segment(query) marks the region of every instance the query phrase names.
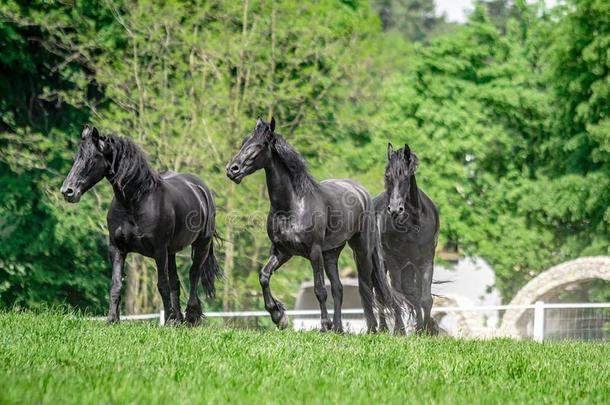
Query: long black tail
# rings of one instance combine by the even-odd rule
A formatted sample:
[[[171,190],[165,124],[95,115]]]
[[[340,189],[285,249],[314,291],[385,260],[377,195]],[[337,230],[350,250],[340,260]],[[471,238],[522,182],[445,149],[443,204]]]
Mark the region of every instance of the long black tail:
[[[214,253],[214,239],[210,240],[210,246],[207,258],[203,263],[201,267],[201,280],[205,295],[209,298],[214,298],[216,293],[215,284],[215,280],[225,277],[224,276],[223,272],[219,265]],[[214,232],[214,238],[219,239],[218,235]]]
[[[372,260],[373,264],[372,281],[373,287],[380,311],[382,308],[387,315],[393,315],[398,309],[401,313],[401,316],[408,319],[413,315],[413,308],[412,300],[408,299],[405,295],[391,287],[388,281],[387,272],[383,255],[383,249],[381,245],[380,229],[376,223],[374,235],[375,234],[373,254]]]

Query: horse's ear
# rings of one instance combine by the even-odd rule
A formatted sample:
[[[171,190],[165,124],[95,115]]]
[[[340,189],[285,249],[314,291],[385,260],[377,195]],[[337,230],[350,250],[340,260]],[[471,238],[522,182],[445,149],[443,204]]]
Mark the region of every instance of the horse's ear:
[[[387,146],[387,154],[388,160],[390,160],[394,152],[394,150],[393,145],[389,142]]]
[[[100,152],[105,153],[109,150],[110,146],[108,141],[108,137],[105,135],[100,134],[97,128],[93,127],[91,131],[92,139],[96,147]]]
[[[409,160],[411,156],[411,152],[410,148],[408,144],[405,144],[404,149],[404,154],[407,161]]]
[[[274,133],[275,129],[275,121],[274,117],[272,117],[270,122],[269,126],[271,133]]]
[[[263,120],[259,117],[258,117],[256,121],[256,126],[257,128],[264,124]]]
[[[81,135],[83,139],[90,133],[91,129],[88,124],[85,124]]]

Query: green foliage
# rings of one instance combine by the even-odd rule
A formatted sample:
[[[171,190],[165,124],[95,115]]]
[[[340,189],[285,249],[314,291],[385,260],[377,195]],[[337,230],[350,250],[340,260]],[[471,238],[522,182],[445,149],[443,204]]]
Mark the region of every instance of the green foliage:
[[[391,32],[398,32],[410,41],[418,41],[422,42],[440,32],[447,31],[454,25],[444,22],[444,16],[436,16],[435,5],[433,0],[376,0],[371,2],[378,12],[383,25],[383,30]]]
[[[99,23],[98,29],[103,29],[104,16],[89,12],[92,2],[84,1],[71,5],[34,1],[29,7],[9,0],[0,6],[0,154],[0,241],[0,306],[31,306],[62,303],[99,309],[105,297],[107,272],[106,253],[99,224],[84,216],[67,215],[57,197],[63,173],[67,172],[74,147],[68,140],[77,138],[83,122],[89,120],[90,110],[84,105],[100,96],[93,79],[93,72],[84,55],[91,49],[90,36],[82,35],[88,23]],[[85,202],[84,211],[93,204]]]
[[[364,1],[250,1],[94,2],[82,0],[73,3],[4,1],[0,7],[0,213],[0,306],[65,303],[102,313],[108,284],[105,217],[112,192],[106,183],[85,195],[77,207],[60,201],[57,191],[69,167],[83,123],[90,121],[104,129],[134,138],[150,155],[154,168],[193,172],[203,178],[217,194],[219,232],[227,240],[217,252],[228,275],[220,299],[207,305],[230,309],[262,307],[257,271],[264,264],[269,246],[265,225],[268,205],[263,175],[256,174],[237,187],[225,178],[224,167],[254,123],[254,118],[275,116],[281,133],[305,155],[317,179],[353,177],[377,194],[382,188],[386,142],[409,143],[421,160],[417,181],[441,208],[441,244],[457,243],[462,251],[487,258],[496,271],[498,285],[506,301],[528,280],[553,264],[582,255],[610,253],[610,148],[608,52],[610,6],[604,0],[577,1],[546,14],[522,1],[483,1],[467,23],[437,37],[446,27],[435,19],[431,1],[374,2],[374,7]],[[150,261],[129,260],[127,301],[130,310],[155,310],[155,272]],[[293,259],[272,280],[274,295],[292,305],[299,282],[312,278],[309,263]],[[353,273],[353,262],[346,252],[340,262],[343,274]],[[178,258],[183,281],[190,262],[187,251]],[[405,38],[427,43],[411,45]]]
[[[504,35],[494,24],[480,6],[473,14],[469,23],[453,35],[433,40],[430,46],[418,48],[410,69],[387,79],[387,100],[375,123],[379,136],[359,154],[358,162],[370,162],[363,168],[371,173],[381,173],[382,167],[366,157],[375,154],[382,157],[385,140],[390,139],[400,144],[408,142],[421,158],[418,182],[441,207],[441,242],[455,242],[467,252],[483,256],[491,262],[496,272],[497,286],[508,301],[524,283],[550,265],[583,255],[607,254],[610,241],[608,230],[609,170],[592,170],[601,151],[592,147],[586,152],[567,147],[565,133],[575,133],[575,129],[560,129],[554,124],[562,113],[557,107],[562,95],[556,88],[548,85],[550,74],[562,75],[545,64],[549,52],[557,55],[555,48],[549,49],[550,30],[564,29],[537,15],[536,9],[521,5],[517,18],[509,20]],[[574,135],[588,144],[594,145],[596,133]],[[565,165],[572,159],[581,159],[573,166]]]
[[[75,317],[48,314],[0,313],[0,402],[5,403],[200,403],[299,403],[308,402],[333,403],[470,403],[475,397],[478,404],[512,403],[535,404],[550,402],[601,404],[607,402],[608,389],[610,345],[578,342],[535,342],[504,340],[470,341],[444,338],[396,337],[385,335],[350,335],[202,328],[159,328],[156,324],[136,323],[107,326]]]

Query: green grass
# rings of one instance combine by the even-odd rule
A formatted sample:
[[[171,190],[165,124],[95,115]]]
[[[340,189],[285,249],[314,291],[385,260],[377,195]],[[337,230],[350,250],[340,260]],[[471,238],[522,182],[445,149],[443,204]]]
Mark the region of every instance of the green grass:
[[[272,403],[438,403],[588,403],[610,403],[610,345],[587,343],[537,343],[506,340],[468,341],[445,338],[398,337],[384,335],[340,335],[332,334],[236,330],[208,327],[191,328],[160,327],[152,323],[127,323],[111,326],[73,316],[48,313],[14,313],[0,313],[0,403]]]

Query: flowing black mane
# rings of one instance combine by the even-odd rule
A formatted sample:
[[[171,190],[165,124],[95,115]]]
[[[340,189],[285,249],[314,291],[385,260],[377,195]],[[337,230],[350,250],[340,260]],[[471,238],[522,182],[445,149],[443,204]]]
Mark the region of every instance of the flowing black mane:
[[[317,188],[317,184],[309,172],[306,162],[300,154],[279,134],[275,134],[274,140],[272,143],[272,149],[287,168],[296,192],[300,194],[313,191]]]
[[[159,174],[149,164],[146,156],[139,146],[130,139],[111,134],[107,135],[111,146],[112,153],[109,179],[115,188],[124,195],[129,192],[134,200],[137,201],[157,186],[161,179]]]

